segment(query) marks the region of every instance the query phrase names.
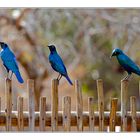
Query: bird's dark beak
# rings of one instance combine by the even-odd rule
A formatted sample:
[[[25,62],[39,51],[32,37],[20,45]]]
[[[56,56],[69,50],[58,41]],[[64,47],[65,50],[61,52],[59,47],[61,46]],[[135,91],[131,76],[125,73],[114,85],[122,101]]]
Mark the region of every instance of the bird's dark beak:
[[[114,55],[114,53],[112,53],[110,57],[110,60]]]
[[[2,42],[0,42],[0,46],[2,49]]]
[[[112,56],[112,54],[110,57],[111,60]]]
[[[49,48],[52,46],[48,45],[48,49]]]

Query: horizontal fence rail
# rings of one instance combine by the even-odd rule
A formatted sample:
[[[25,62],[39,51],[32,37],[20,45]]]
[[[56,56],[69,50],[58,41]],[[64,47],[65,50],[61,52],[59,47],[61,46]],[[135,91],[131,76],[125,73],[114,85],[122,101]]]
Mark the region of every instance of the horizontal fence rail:
[[[11,121],[12,126],[17,126],[18,122],[18,116],[17,118],[18,114],[17,111],[12,111],[11,118],[12,118]],[[75,111],[71,111],[71,126],[77,126],[77,112]],[[52,115],[51,111],[47,111],[45,112],[46,116],[45,126],[51,126],[51,119]],[[109,111],[105,111],[104,114],[104,124],[105,126],[109,126],[110,122],[110,113]],[[89,126],[89,112],[83,112],[83,126]],[[5,126],[6,122],[6,114],[3,110],[0,115],[0,126]],[[29,112],[25,111],[23,113],[24,120],[23,122],[25,127],[29,126]],[[62,126],[63,124],[63,113],[64,112],[60,111],[58,113],[58,126]],[[116,126],[121,126],[121,113],[120,111],[118,112],[117,110],[116,115]],[[95,122],[94,124],[95,126],[99,126],[99,112],[94,112],[94,118]],[[40,112],[35,112],[35,126],[39,126],[39,122]],[[131,112],[126,112],[128,113],[127,116],[127,124],[131,126],[132,118]],[[137,112],[136,116],[137,116],[136,120],[137,124],[137,129],[140,129],[140,112]]]
[[[121,96],[121,109],[122,110],[118,111],[118,104],[119,98],[111,98],[110,103],[110,111],[104,111],[104,101],[103,80],[98,78],[97,82],[98,104],[95,100],[94,97],[88,97],[88,111],[83,111],[83,101],[81,83],[76,79],[74,84],[75,90],[74,94],[76,98],[76,110],[71,112],[71,96],[66,96],[62,97],[62,103],[59,103],[59,85],[57,79],[52,79],[51,90],[51,111],[46,111],[47,101],[46,97],[40,97],[39,111],[35,111],[35,93],[34,89],[35,87],[34,80],[30,79],[27,82],[28,104],[28,111],[23,110],[24,101],[24,97],[17,97],[17,110],[12,112],[12,98],[15,94],[12,94],[12,81],[6,78],[5,83],[5,110],[0,110],[0,128],[5,126],[5,130],[1,129],[4,131],[11,131],[16,130],[21,131],[47,131],[46,127],[50,127],[49,131],[73,131],[72,127],[77,128],[73,130],[80,131],[84,131],[85,126],[87,131],[102,131],[115,132],[118,125],[121,128],[120,131],[136,131],[140,130],[140,112],[137,111],[136,104],[136,97],[134,96],[128,97],[128,81],[126,80],[121,81],[121,88],[120,92]],[[58,110],[58,104],[62,104],[62,111]],[[98,111],[95,111],[94,106],[98,105]],[[128,102],[130,102],[130,110],[127,110],[128,106]],[[1,97],[0,99],[0,107],[1,109]]]

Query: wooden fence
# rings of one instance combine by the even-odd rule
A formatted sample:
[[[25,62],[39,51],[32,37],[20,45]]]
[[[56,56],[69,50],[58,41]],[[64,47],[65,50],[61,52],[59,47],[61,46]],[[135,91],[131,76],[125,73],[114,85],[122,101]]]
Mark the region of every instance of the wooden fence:
[[[128,80],[121,81],[121,112],[117,108],[119,99],[113,97],[110,102],[110,112],[104,111],[104,101],[103,82],[101,79],[97,80],[98,105],[98,111],[94,111],[94,106],[96,102],[93,97],[88,97],[88,111],[86,112],[83,111],[83,101],[82,96],[81,85],[77,79],[74,84],[75,88],[75,93],[77,97],[76,107],[76,111],[71,111],[71,97],[67,96],[63,97],[62,104],[62,111],[58,110],[59,98],[58,89],[58,83],[56,79],[52,80],[51,92],[50,97],[51,95],[51,111],[46,111],[46,97],[40,97],[40,103],[39,112],[35,111],[35,100],[34,84],[34,80],[29,79],[27,83],[28,95],[29,96],[28,103],[28,111],[23,111],[23,107],[24,97],[17,97],[17,111],[12,111],[12,96],[15,96],[12,93],[12,82],[8,79],[6,79],[5,84],[6,107],[5,111],[0,110],[0,127],[5,127],[7,131],[13,131],[13,128],[17,128],[18,131],[47,131],[47,127],[51,128],[50,131],[84,131],[84,130],[93,132],[94,131],[100,131],[109,132],[116,131],[116,127],[121,128],[120,131],[136,131],[140,130],[140,112],[136,112],[136,97],[130,97],[130,111],[127,111],[128,99]],[[75,127],[75,130],[70,128]],[[1,104],[1,97],[0,99],[0,106]]]

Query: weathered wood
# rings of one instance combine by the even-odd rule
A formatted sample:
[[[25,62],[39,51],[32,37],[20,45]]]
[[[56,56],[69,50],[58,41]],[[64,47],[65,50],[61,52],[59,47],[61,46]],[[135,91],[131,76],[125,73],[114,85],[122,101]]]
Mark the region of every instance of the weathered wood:
[[[77,112],[75,111],[71,111],[71,126],[77,126]],[[11,117],[12,119],[12,126],[16,126],[18,125],[18,121],[17,117],[18,115],[17,111],[12,111]],[[84,126],[88,127],[89,125],[89,112],[83,112],[83,126]],[[1,111],[0,116],[0,126],[5,126],[6,122],[6,116],[5,111]],[[110,117],[108,116],[110,116],[110,112],[105,111],[104,114],[104,124],[105,126],[109,126]],[[52,115],[51,111],[46,111],[46,126],[51,126],[51,119]],[[24,127],[29,125],[29,112],[25,111],[23,112],[24,120]],[[121,126],[121,112],[119,111],[117,111],[116,116],[117,116],[116,121],[116,126]],[[59,111],[58,114],[58,126],[62,126],[63,120],[62,121],[63,115],[62,111]],[[39,127],[39,120],[40,114],[39,112],[35,112],[35,126],[38,127]],[[95,125],[96,127],[99,126],[99,112],[94,112],[95,120]],[[131,125],[132,119],[131,114],[132,113],[128,111],[127,113],[127,117],[128,125]],[[137,119],[136,117],[137,125],[137,129],[140,129],[140,112],[137,112]]]
[[[58,80],[57,79],[53,79],[52,82],[52,86],[51,87],[52,95],[51,93],[52,97],[52,99],[51,106],[52,104],[51,108],[52,107],[51,111],[52,109],[52,114],[51,125],[52,131],[57,131],[58,129]]]
[[[133,131],[137,131],[137,127],[136,116],[136,97],[135,96],[131,96],[130,99],[130,108],[132,121],[131,126],[131,130]]]
[[[139,82],[139,97],[140,95],[140,80]]]
[[[116,118],[117,105],[118,99],[117,98],[113,98],[111,101],[111,105],[110,118],[109,129],[110,131],[114,131],[115,133],[116,120],[117,116]]]
[[[40,127],[40,131],[45,131],[46,127],[45,128],[46,116],[46,97],[41,97],[40,100],[40,117],[39,121]]]
[[[103,87],[103,83],[102,79],[98,79],[97,81],[97,85],[98,99],[98,103],[99,117],[99,131],[104,131],[104,102]]]
[[[128,93],[128,80],[122,80],[121,83],[121,106],[122,120],[121,119],[122,124],[121,127],[122,131],[127,131],[127,107]]]
[[[7,78],[5,81],[5,88],[6,102],[6,110],[5,108],[6,116],[6,131],[11,131],[12,129],[11,119],[12,105],[12,81],[11,80]]]
[[[34,103],[35,99],[34,86],[34,80],[30,79],[27,81],[27,86],[29,98],[29,105],[28,103],[29,107],[29,131],[34,131],[35,129],[35,115],[34,117],[35,109],[35,101]]]
[[[1,101],[1,96],[0,99],[0,114],[1,112],[1,106],[2,102]]]
[[[1,113],[1,96],[0,98],[0,115]],[[0,130],[1,131],[3,131],[1,127]]]
[[[89,118],[89,131],[94,131],[94,123],[95,119],[94,112],[94,98],[93,97],[89,97],[88,100],[88,104]]]
[[[68,96],[67,96],[63,98],[62,108],[63,112],[63,130],[66,131],[70,131],[71,127],[71,98]]]
[[[23,131],[24,129],[24,122],[23,109],[23,97],[18,97],[17,104],[18,118],[18,131]]]
[[[77,80],[75,80],[75,92],[77,97],[76,104],[77,118],[77,130],[79,131],[83,131],[83,103],[82,94],[80,82]]]

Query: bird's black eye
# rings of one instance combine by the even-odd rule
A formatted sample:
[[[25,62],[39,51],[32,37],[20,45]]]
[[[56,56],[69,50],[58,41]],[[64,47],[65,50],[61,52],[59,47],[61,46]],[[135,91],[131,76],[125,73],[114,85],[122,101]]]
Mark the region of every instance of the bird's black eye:
[[[115,52],[115,55],[119,55],[119,52]]]

